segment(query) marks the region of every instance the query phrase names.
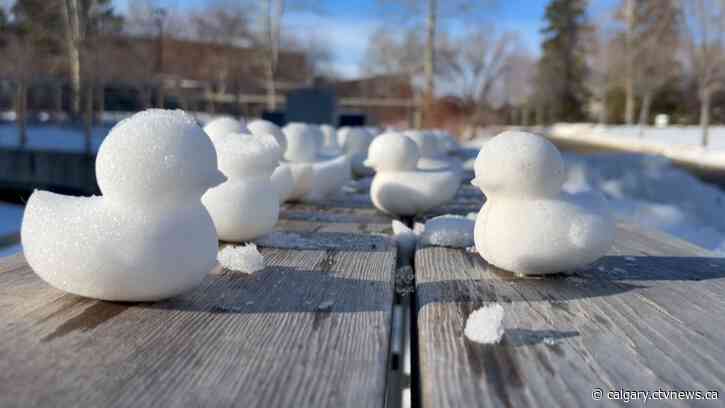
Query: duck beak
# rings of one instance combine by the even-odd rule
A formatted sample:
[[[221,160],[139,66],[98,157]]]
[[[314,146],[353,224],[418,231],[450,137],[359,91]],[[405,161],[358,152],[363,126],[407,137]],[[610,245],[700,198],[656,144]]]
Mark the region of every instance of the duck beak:
[[[375,168],[375,165],[373,161],[369,159],[365,159],[367,160],[364,160],[363,165],[370,168]]]
[[[218,169],[212,174],[211,187],[215,187],[227,181],[227,177],[219,170]]]

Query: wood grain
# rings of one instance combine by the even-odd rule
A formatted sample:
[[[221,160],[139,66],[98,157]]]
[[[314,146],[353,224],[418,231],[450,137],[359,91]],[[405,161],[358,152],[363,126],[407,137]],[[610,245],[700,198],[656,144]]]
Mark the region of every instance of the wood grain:
[[[378,236],[381,245],[294,250],[262,249],[267,268],[251,275],[226,271],[208,276],[200,287],[185,295],[157,303],[111,303],[76,297],[57,290],[42,282],[28,267],[21,255],[3,259],[0,265],[0,406],[36,406],[233,407],[377,407],[384,405],[394,287],[393,276],[396,264],[396,248]]]
[[[661,234],[651,233],[626,224],[618,227],[618,242],[609,255],[591,266],[567,275],[519,278],[489,265],[477,254],[455,249],[432,247],[419,249],[415,255],[418,351],[420,374],[420,397],[424,407],[458,406],[463,407],[568,407],[621,405],[610,401],[596,405],[591,396],[593,388],[643,390],[725,390],[725,261],[704,250]],[[498,345],[480,345],[466,339],[463,332],[467,317],[472,311],[488,302],[499,302],[504,308],[506,333]],[[648,401],[654,406],[723,406],[721,401]],[[642,406],[641,400],[629,403]]]
[[[275,228],[276,231],[299,232],[330,232],[364,234],[375,233],[391,235],[392,231],[392,218],[379,212],[372,207],[368,208],[351,208],[327,206],[319,208],[310,204],[285,204],[280,213],[279,220]]]

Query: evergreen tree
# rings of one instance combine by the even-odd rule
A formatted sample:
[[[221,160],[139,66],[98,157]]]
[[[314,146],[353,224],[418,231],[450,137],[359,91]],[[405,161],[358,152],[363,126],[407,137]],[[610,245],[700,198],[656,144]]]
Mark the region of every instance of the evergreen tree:
[[[549,121],[579,121],[585,118],[585,105],[588,93],[584,83],[587,71],[585,59],[585,50],[582,39],[584,31],[588,29],[586,18],[586,0],[552,0],[546,8],[545,17],[547,25],[541,31],[544,37],[542,45],[542,55],[539,62],[537,71],[537,99],[539,103],[539,109],[547,113]]]

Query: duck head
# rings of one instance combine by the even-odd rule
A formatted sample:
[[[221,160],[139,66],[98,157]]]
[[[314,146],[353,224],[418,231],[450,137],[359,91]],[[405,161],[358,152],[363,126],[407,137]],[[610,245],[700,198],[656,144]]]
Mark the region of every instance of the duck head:
[[[554,145],[544,138],[527,132],[511,131],[506,131],[494,137],[482,147],[474,163],[475,177],[471,183],[481,189],[487,196],[499,194],[528,196],[553,196],[559,193],[565,177],[563,161],[559,152]]]
[[[203,129],[208,136],[213,141],[217,138],[225,136],[231,133],[239,133],[246,128],[243,122],[230,116],[221,116],[212,120],[205,125]]]
[[[206,190],[227,180],[225,175],[217,168],[217,156],[213,144],[207,135],[191,116],[180,110],[149,109],[136,114],[120,122],[113,127],[101,145],[96,160],[96,172],[98,184],[105,198],[122,202],[136,202],[143,204],[174,199],[179,201],[200,198]]]
[[[310,125],[299,123],[291,123],[286,126],[283,129],[287,142],[287,148],[284,154],[284,158],[291,162],[315,162],[321,147],[321,132],[315,132]]]
[[[375,138],[370,145],[368,152],[368,157],[364,164],[374,169],[379,172],[392,171],[415,171],[420,156],[417,145],[408,137],[398,133],[392,132],[387,132]]]
[[[286,137],[281,128],[272,122],[260,119],[256,119],[251,121],[247,124],[247,128],[252,134],[256,135],[265,134],[269,134],[273,136],[276,140],[280,148],[282,154],[286,152],[287,144]]]
[[[228,134],[222,138],[218,138],[213,142],[217,155],[218,165],[223,174],[232,179],[266,174],[270,175],[279,164],[282,154],[280,146],[272,135],[265,133],[257,135],[247,132]]]

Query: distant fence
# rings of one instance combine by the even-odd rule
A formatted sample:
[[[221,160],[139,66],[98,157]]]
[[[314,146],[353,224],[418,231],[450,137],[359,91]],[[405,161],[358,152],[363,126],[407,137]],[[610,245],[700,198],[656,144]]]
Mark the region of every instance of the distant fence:
[[[36,188],[47,189],[53,191],[83,194],[92,194],[98,191],[95,176],[95,157],[81,153],[31,150],[1,148],[0,153],[0,189],[7,191],[29,192]]]

